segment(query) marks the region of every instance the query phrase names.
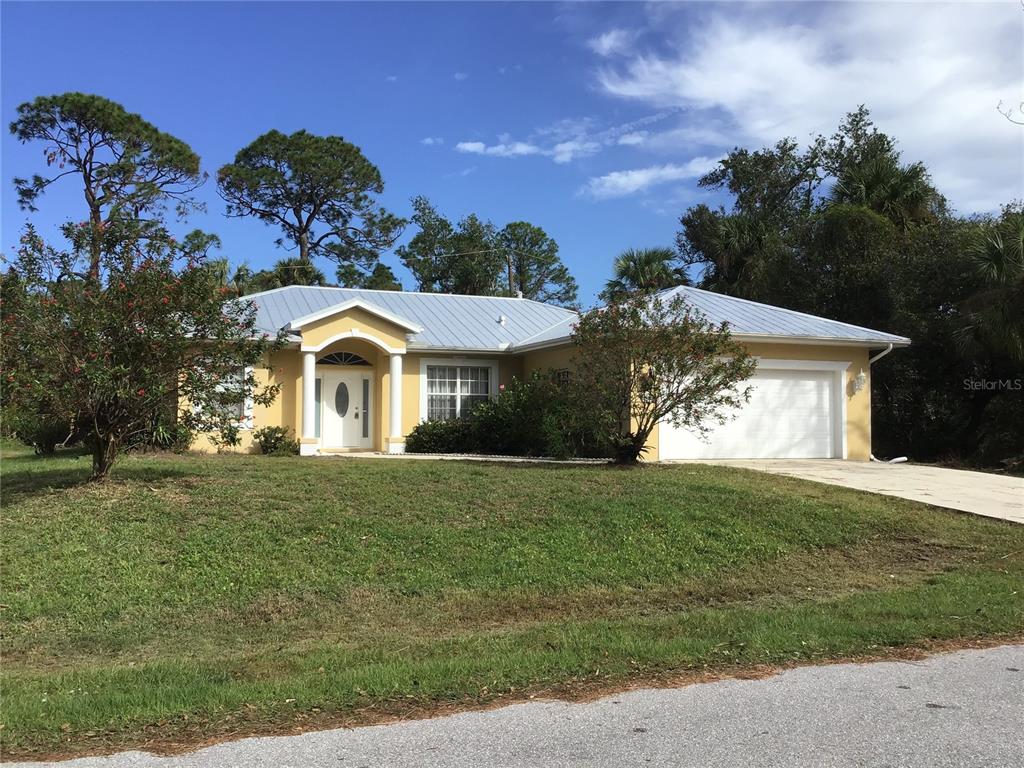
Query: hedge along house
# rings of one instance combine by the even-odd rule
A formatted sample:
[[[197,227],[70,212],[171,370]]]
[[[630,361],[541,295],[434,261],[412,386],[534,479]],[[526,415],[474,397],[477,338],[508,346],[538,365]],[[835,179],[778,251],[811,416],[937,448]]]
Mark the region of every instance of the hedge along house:
[[[537,370],[571,370],[573,351],[571,335],[577,314],[569,310],[525,299],[292,286],[243,297],[256,305],[258,328],[274,335],[283,330],[288,341],[256,375],[267,383],[282,385],[279,396],[269,407],[244,404],[240,450],[252,450],[252,430],[265,426],[286,426],[299,436],[302,455],[371,451],[402,454],[406,435],[423,420],[460,418],[478,401],[499,396],[502,387]],[[720,458],[870,458],[870,383],[872,362],[894,348],[911,343],[906,338],[775,307],[682,286],[661,292],[665,300],[679,293],[714,324],[726,321],[758,362],[749,403],[705,441],[663,422],[652,436],[645,458],[649,460]],[[201,438],[194,447],[208,448]]]

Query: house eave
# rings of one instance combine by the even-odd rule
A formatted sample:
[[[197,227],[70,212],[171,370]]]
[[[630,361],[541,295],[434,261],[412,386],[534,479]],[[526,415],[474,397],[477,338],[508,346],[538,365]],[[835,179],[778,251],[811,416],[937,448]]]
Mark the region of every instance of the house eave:
[[[753,343],[772,343],[833,346],[848,346],[874,348],[884,347],[890,344],[894,347],[906,347],[911,345],[911,340],[903,337],[895,337],[891,339],[878,338],[874,339],[863,339],[828,337],[806,336],[787,336],[767,334],[735,333],[731,335],[739,341]]]
[[[351,299],[295,319],[289,322],[285,330],[294,332],[299,331],[306,325],[343,313],[351,309],[360,309],[402,328],[410,333],[421,333],[424,329],[420,326],[368,302],[358,299]]]

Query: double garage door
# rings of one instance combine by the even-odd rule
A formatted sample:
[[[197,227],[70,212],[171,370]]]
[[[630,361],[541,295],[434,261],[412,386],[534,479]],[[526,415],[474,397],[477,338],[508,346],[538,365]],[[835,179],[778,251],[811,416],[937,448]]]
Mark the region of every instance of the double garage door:
[[[766,369],[760,368],[748,383],[752,388],[750,400],[723,425],[715,425],[704,441],[688,430],[663,422],[660,426],[659,452],[661,460],[682,459],[826,458],[842,458],[841,374],[836,370]]]

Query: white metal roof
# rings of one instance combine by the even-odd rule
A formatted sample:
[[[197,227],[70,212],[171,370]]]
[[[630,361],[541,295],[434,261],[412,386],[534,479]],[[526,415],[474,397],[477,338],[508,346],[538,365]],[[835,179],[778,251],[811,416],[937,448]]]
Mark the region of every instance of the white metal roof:
[[[526,299],[300,286],[290,286],[243,297],[238,301],[251,301],[257,306],[257,328],[272,334],[297,327],[312,317],[322,317],[350,306],[366,307],[382,316],[400,319],[399,325],[411,330],[409,348],[443,349],[469,351],[515,351],[555,345],[569,341],[578,314],[570,310]],[[712,323],[728,322],[733,333],[740,338],[862,344],[867,346],[908,345],[909,338],[769,305],[689,287],[664,289],[659,295],[664,301],[680,295]]]
[[[401,318],[405,326],[423,329],[410,334],[409,348],[493,351],[504,350],[549,328],[563,319],[576,317],[576,312],[527,299],[301,286],[290,286],[242,297],[239,301],[251,301],[257,306],[257,325],[259,330],[274,334],[298,320],[316,315],[324,316],[323,310],[343,311],[344,306],[354,301],[364,308],[368,305],[378,308],[381,315]]]
[[[758,337],[762,336],[840,342],[853,342],[879,345],[909,345],[911,340],[905,337],[761,303],[686,286],[663,290],[658,296],[665,302],[681,294],[686,302],[700,312],[712,323],[728,322],[731,330],[736,336]]]

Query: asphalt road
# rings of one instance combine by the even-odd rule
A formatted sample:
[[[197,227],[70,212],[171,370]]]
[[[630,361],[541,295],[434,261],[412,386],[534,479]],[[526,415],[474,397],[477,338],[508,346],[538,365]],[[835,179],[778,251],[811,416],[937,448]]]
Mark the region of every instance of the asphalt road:
[[[839,766],[1011,768],[1024,765],[1024,644],[935,656],[923,661],[798,668],[761,681],[724,681],[666,690],[637,690],[588,703],[534,702],[483,712],[348,730],[335,730],[288,737],[246,739],[179,756],[161,758],[137,752],[63,762],[61,768],[233,768],[435,766],[478,768],[553,768],[557,766],[647,766],[831,768]]]

